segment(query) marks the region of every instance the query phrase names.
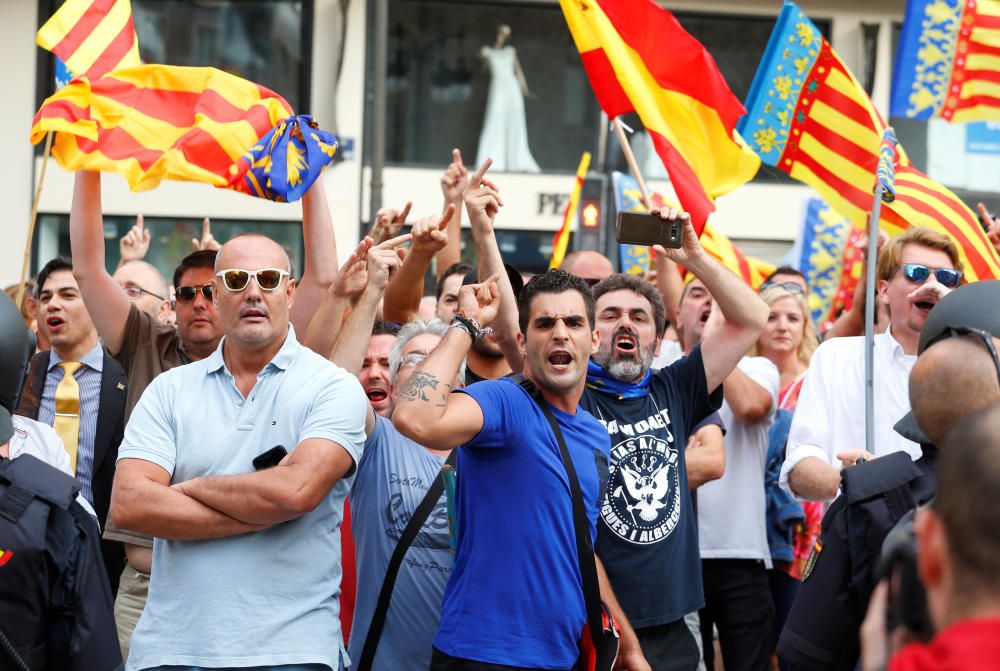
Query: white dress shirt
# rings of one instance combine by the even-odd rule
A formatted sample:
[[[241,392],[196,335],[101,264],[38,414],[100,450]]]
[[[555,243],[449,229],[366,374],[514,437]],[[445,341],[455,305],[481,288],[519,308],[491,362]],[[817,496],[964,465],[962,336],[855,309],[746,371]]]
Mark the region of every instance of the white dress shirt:
[[[837,337],[822,343],[812,357],[798,400],[786,447],[786,457],[780,472],[779,485],[793,495],[788,483],[789,473],[799,462],[808,457],[816,457],[833,466],[840,467],[836,453],[865,447],[865,337]],[[915,460],[922,456],[919,445],[900,436],[892,427],[911,409],[908,394],[908,377],[917,357],[905,354],[899,342],[888,332],[874,336],[874,453],[876,457],[904,450]]]
[[[72,477],[73,473],[69,456],[64,447],[62,440],[51,426],[19,415],[12,415],[12,421],[14,432],[9,442],[9,458],[14,459],[25,454],[30,455],[63,472]],[[89,502],[79,493],[77,499],[84,509],[96,518],[96,513]]]

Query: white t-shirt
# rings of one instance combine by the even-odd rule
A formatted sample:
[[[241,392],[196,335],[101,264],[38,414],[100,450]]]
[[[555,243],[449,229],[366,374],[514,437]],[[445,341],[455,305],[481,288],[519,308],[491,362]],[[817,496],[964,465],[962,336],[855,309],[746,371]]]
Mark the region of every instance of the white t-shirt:
[[[765,389],[771,397],[771,408],[766,418],[754,424],[747,424],[736,420],[728,404],[724,402],[719,414],[727,430],[724,440],[726,464],[723,478],[702,485],[697,492],[698,523],[700,554],[703,559],[761,559],[771,568],[771,557],[766,532],[766,508],[764,480],[769,430],[773,422],[780,382],[780,375],[775,365],[765,357],[744,357],[737,367],[753,381]]]
[[[683,349],[679,341],[664,338],[662,341],[660,351],[651,363],[651,369],[656,370],[664,368],[673,363],[683,355]]]
[[[779,485],[793,495],[788,484],[789,473],[803,459],[812,456],[840,468],[836,454],[843,451],[865,447],[865,337],[858,336],[836,338],[823,342],[813,355],[800,392],[786,447],[786,458],[779,475]],[[909,411],[908,379],[917,356],[904,354],[901,346],[888,331],[874,336],[874,432],[875,436],[874,455],[880,456],[903,450],[916,460],[922,455],[919,445],[904,438],[893,430],[893,425]]]

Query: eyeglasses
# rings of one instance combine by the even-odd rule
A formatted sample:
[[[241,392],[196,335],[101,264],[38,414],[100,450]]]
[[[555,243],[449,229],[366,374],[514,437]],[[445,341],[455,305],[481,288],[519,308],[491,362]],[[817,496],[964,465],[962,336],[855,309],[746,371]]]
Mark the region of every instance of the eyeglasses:
[[[209,284],[182,286],[176,288],[175,293],[177,301],[182,302],[192,302],[200,290],[205,299],[211,301],[213,294],[213,286],[210,282]]]
[[[216,276],[222,278],[224,287],[231,292],[243,291],[248,286],[251,276],[255,279],[261,290],[268,291],[276,291],[284,277],[289,275],[289,271],[271,268],[254,271],[239,269],[228,269],[217,272]]]
[[[405,367],[414,368],[420,365],[426,359],[428,355],[414,352],[403,356],[400,362],[400,366],[401,368]]]
[[[1000,357],[994,343],[993,336],[984,330],[967,327],[957,326],[948,326],[943,329],[942,332],[928,342],[924,349],[924,352],[933,345],[950,337],[957,336],[971,336],[976,338],[983,342],[991,354],[998,378],[998,383],[1000,383]]]
[[[125,287],[125,291],[131,300],[137,300],[141,298],[143,294],[147,294],[161,300],[166,300],[165,298],[154,293],[137,286],[131,285]]]
[[[904,277],[909,281],[915,283],[924,283],[929,277],[932,270],[937,281],[944,286],[950,288],[954,288],[958,286],[962,278],[962,273],[956,269],[950,268],[931,268],[922,264],[911,263],[900,266],[902,268]]]
[[[805,291],[801,284],[790,281],[778,282],[768,281],[761,284],[757,293],[761,293],[767,289],[774,287],[778,287],[792,294],[803,294]]]

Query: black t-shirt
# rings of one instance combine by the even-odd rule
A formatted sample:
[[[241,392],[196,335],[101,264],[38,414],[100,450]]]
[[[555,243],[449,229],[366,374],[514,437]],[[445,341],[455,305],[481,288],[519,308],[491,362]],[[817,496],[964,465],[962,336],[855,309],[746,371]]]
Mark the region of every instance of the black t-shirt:
[[[697,530],[687,478],[684,451],[692,428],[722,406],[722,386],[708,395],[700,347],[696,347],[690,355],[652,374],[649,394],[640,398],[621,399],[587,388],[579,404],[601,421],[608,430],[611,440],[611,465],[596,546],[617,597],[633,627],[647,627],[674,621],[704,605]]]

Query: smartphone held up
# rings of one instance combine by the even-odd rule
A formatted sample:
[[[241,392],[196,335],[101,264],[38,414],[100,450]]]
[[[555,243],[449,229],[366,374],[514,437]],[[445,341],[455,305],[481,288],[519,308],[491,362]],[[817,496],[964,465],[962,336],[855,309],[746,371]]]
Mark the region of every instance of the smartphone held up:
[[[680,248],[683,243],[683,234],[684,222],[680,220],[664,220],[657,214],[652,214],[636,212],[619,212],[617,216],[616,229],[616,238],[619,243],[647,246],[661,245],[665,248]]]

